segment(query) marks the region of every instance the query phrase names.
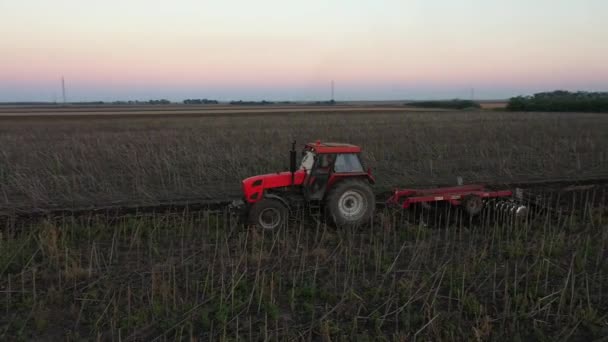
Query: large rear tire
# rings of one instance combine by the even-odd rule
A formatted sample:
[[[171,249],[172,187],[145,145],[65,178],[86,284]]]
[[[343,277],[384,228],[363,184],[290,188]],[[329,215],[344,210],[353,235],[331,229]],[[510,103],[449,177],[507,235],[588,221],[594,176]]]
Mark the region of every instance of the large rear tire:
[[[249,222],[257,227],[257,228],[270,231],[278,229],[286,223],[288,216],[288,210],[286,206],[278,200],[265,198],[255,203],[251,208],[249,214]]]
[[[338,227],[351,227],[360,226],[368,222],[371,218],[375,209],[375,196],[370,186],[365,180],[359,179],[347,179],[336,184],[327,196],[326,209],[334,224]]]

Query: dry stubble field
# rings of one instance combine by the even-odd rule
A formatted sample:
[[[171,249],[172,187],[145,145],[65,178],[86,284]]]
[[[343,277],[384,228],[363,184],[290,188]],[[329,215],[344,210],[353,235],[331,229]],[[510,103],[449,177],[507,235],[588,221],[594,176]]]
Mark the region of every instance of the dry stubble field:
[[[541,211],[524,221],[457,219],[442,224],[427,212],[402,213],[382,210],[367,228],[339,230],[301,218],[275,232],[262,232],[231,222],[224,211],[128,216],[110,220],[103,216],[64,217],[28,222],[18,227],[8,225],[0,229],[0,340],[360,340],[596,340],[608,336],[608,215],[606,190],[596,188],[581,192],[572,208],[556,215]],[[175,117],[0,120],[0,171],[1,207],[68,206],[115,202],[152,202],[164,198],[238,196],[238,180],[249,175],[277,170],[287,166],[287,151],[292,138],[302,142],[319,138],[360,143],[379,180],[379,187],[452,183],[457,174],[469,180],[503,181],[606,175],[608,116],[589,114],[545,114],[474,112],[426,113],[352,113],[332,113],[180,118]]]
[[[194,198],[224,199],[239,196],[240,179],[248,176],[287,169],[290,141],[297,140],[300,144],[318,139],[359,144],[364,148],[364,158],[378,179],[378,192],[397,186],[420,186],[455,183],[457,176],[462,176],[466,182],[486,181],[499,183],[516,181],[604,176],[608,175],[608,116],[599,114],[475,112],[353,112],[280,113],[220,116],[174,117],[168,115],[152,118],[117,117],[5,119],[0,121],[0,208],[76,207],[117,203],[153,203],[159,200]]]

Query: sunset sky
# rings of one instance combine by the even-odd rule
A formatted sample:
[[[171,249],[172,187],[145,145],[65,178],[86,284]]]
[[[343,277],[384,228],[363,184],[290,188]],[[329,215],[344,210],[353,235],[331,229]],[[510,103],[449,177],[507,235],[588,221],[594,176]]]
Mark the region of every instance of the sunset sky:
[[[419,0],[370,0],[242,1],[62,0],[0,0],[0,101],[50,101],[61,98],[61,76],[66,80],[68,101],[117,100],[165,98],[178,101],[187,98],[210,98],[222,100],[329,100],[331,79],[335,80],[336,100],[373,99],[470,98],[472,87],[476,99],[494,99],[552,89],[583,90],[608,90],[608,1],[600,0]]]

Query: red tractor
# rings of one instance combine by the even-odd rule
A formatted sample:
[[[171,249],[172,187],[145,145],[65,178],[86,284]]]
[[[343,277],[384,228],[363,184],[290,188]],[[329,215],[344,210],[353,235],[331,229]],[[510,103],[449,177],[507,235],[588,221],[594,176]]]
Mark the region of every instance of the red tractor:
[[[305,144],[300,165],[296,166],[295,141],[290,152],[290,171],[254,176],[242,181],[244,199],[249,222],[263,229],[274,229],[284,224],[292,208],[302,204],[323,210],[337,226],[354,226],[367,222],[375,211],[375,195],[370,185],[374,183],[374,179],[369,170],[365,171],[360,158],[361,148],[350,144],[334,143],[324,143],[318,142]]]
[[[295,141],[290,152],[290,171],[255,176],[244,179],[242,185],[244,203],[233,204],[233,207],[244,205],[247,219],[250,223],[260,228],[271,230],[279,227],[285,223],[291,210],[296,207],[305,206],[317,212],[323,212],[338,227],[356,226],[367,223],[374,214],[376,202],[374,193],[371,186],[376,182],[369,169],[365,170],[360,158],[361,148],[351,144],[320,142],[305,144],[300,165],[296,166]],[[446,202],[454,206],[460,206],[471,215],[477,215],[489,198],[504,198],[513,197],[514,192],[507,190],[493,191],[482,185],[466,185],[454,187],[427,189],[398,189],[386,200],[386,204],[396,207],[407,208],[414,204],[427,204],[433,202]],[[499,204],[505,207],[518,216],[525,216],[528,210],[512,198]]]

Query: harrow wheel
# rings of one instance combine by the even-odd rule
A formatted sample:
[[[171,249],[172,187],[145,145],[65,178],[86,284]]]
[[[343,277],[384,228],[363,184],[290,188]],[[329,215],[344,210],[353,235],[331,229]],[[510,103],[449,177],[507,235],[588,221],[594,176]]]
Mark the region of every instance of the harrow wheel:
[[[471,216],[475,216],[479,214],[482,210],[484,206],[484,204],[480,196],[471,195],[466,197],[465,197],[462,204],[466,212]]]
[[[249,218],[250,223],[263,230],[276,230],[286,223],[288,215],[288,209],[280,201],[272,199],[267,199],[265,198],[253,205],[250,211]]]

